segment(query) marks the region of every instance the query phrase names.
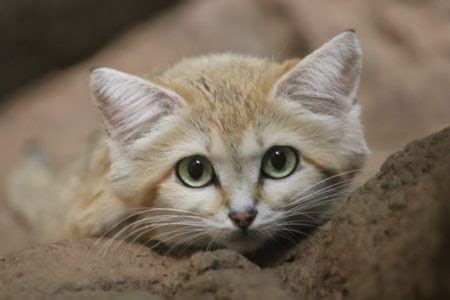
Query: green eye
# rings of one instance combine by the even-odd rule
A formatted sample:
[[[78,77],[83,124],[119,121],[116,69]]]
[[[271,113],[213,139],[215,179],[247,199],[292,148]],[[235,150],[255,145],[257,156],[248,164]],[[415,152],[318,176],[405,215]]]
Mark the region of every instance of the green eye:
[[[204,157],[199,155],[196,155],[182,159],[178,164],[176,171],[179,178],[186,186],[196,188],[203,187],[209,184],[213,180],[214,176],[214,171],[209,161]]]
[[[298,162],[298,156],[296,150],[290,147],[286,146],[274,146],[267,151],[264,156],[262,162],[262,173],[266,176],[273,179],[280,179],[288,176],[292,174],[295,170],[297,166]]]

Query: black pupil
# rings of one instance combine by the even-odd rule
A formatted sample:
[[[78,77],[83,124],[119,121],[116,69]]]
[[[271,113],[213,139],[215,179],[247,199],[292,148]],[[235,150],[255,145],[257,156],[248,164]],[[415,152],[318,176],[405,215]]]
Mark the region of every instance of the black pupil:
[[[204,166],[201,160],[199,159],[192,159],[189,163],[187,168],[188,170],[188,172],[192,179],[197,180],[201,178],[203,174],[204,170]]]
[[[276,151],[275,149],[270,157],[270,161],[273,167],[277,170],[282,170],[285,166],[287,160],[286,157],[285,153],[282,151],[277,149]]]

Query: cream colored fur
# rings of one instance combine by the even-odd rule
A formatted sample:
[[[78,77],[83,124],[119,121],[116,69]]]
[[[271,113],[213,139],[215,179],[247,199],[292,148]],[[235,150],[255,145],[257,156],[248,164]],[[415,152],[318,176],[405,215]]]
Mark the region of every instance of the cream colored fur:
[[[118,238],[131,237],[142,240],[159,240],[169,245],[192,245],[198,247],[223,246],[246,252],[259,248],[270,239],[293,233],[298,224],[318,225],[330,215],[330,208],[336,204],[356,170],[360,168],[369,152],[365,142],[359,118],[360,108],[355,99],[361,71],[361,52],[355,33],[344,32],[302,60],[292,60],[281,64],[271,61],[252,57],[232,54],[211,55],[185,60],[159,73],[144,79],[107,68],[95,69],[91,74],[90,85],[94,101],[103,120],[107,134],[96,141],[86,152],[79,163],[66,171],[71,184],[60,183],[59,193],[46,195],[46,199],[37,199],[51,208],[53,199],[64,198],[60,203],[65,203],[63,225],[36,231],[43,236],[60,237],[101,236],[118,224],[111,232]],[[261,177],[261,159],[265,152],[274,145],[290,146],[299,152],[300,162],[292,175],[278,180]],[[201,154],[210,160],[216,175],[216,182],[201,188],[190,188],[181,183],[175,172],[177,161],[195,154]],[[228,217],[229,211],[242,211],[250,207],[257,210],[256,218],[244,235]],[[20,193],[15,193],[12,201],[23,211],[33,206],[28,199],[20,199]],[[117,222],[135,213],[134,224]],[[46,222],[44,215],[40,221],[32,220],[35,228]]]

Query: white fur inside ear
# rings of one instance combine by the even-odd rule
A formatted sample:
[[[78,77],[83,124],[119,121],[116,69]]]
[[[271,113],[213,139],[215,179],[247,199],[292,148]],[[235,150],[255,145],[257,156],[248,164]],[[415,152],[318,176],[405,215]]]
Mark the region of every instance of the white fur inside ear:
[[[138,77],[108,68],[97,68],[92,71],[90,77],[90,86],[94,102],[98,108],[104,120],[105,126],[108,134],[111,139],[124,143],[129,143],[149,134],[150,132],[158,129],[158,126],[163,118],[173,113],[176,109],[181,107],[183,103],[182,98],[176,93],[145,80]]]
[[[274,93],[278,96],[297,101],[306,109],[312,112],[336,116],[345,111],[354,103],[359,83],[362,65],[362,56],[360,47],[355,33],[351,31],[347,31],[338,35],[302,60],[291,70],[277,82],[274,88]]]

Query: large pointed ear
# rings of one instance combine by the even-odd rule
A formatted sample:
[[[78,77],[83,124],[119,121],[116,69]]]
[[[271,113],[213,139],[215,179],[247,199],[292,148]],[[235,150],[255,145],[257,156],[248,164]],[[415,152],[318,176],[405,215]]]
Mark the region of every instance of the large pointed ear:
[[[340,34],[306,57],[302,60],[283,76],[274,86],[274,93],[279,97],[285,98],[296,101],[301,104],[304,108],[314,113],[337,116],[343,112],[349,110],[354,103],[359,83],[362,64],[362,53],[356,35],[354,31],[348,31]]]
[[[107,132],[110,138],[123,144],[129,144],[160,129],[162,122],[164,118],[174,113],[177,109],[181,108],[184,102],[182,98],[176,93],[145,80],[122,72],[107,68],[97,68],[92,71],[90,77],[90,87],[94,102],[98,108],[103,118]]]

